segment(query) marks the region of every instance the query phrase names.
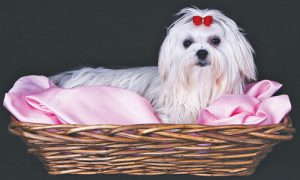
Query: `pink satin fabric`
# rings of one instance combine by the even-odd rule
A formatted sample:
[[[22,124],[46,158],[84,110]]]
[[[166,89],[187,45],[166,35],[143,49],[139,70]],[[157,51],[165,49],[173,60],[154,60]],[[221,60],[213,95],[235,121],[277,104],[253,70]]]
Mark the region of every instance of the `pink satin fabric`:
[[[283,118],[290,112],[291,108],[291,104],[288,96],[286,95],[272,96],[282,85],[276,82],[268,80],[265,80],[250,84],[245,87],[245,95],[234,95],[234,94],[222,96],[214,102],[208,107],[202,110],[200,114],[198,119],[198,123],[204,125],[242,125],[240,124],[249,125],[265,125],[276,124],[280,123]]]
[[[104,86],[97,86],[81,87],[70,89],[64,89],[56,87],[49,79],[43,76],[27,76],[21,78],[16,82],[11,90],[5,94],[4,105],[19,121],[27,122],[53,124],[86,124],[90,125],[103,124],[121,124],[119,125],[134,124],[161,123],[156,116],[150,103],[144,98],[133,92],[123,89]]]
[[[53,124],[86,124],[90,125],[101,124],[118,124],[122,125],[135,124],[162,123],[156,116],[150,103],[144,98],[133,92],[123,89],[104,86],[95,86],[81,87],[70,89],[63,89],[56,86],[47,78],[43,76],[26,76],[19,79],[5,96],[3,104],[18,120],[25,122]],[[220,125],[243,124],[262,125],[279,123],[283,118],[291,109],[291,105],[287,95],[275,96],[271,97],[282,85],[273,81],[265,80],[256,83],[248,84],[245,89],[245,95],[226,95],[221,97],[201,112],[198,119],[199,124],[208,125]]]

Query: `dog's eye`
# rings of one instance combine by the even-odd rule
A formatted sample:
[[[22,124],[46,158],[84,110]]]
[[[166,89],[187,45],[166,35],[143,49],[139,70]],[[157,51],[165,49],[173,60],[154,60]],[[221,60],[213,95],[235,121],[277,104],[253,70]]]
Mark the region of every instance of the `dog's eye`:
[[[211,38],[211,43],[215,45],[221,44],[219,43],[221,42],[220,38],[216,37],[215,36],[212,40]]]
[[[187,48],[193,43],[192,40],[188,39],[186,39],[185,41],[184,39],[183,45],[186,49]]]

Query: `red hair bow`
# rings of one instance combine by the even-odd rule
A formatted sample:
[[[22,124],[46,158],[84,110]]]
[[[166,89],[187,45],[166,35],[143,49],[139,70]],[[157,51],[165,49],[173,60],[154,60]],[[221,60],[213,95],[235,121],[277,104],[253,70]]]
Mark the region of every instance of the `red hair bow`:
[[[209,26],[211,25],[213,21],[213,17],[211,16],[206,16],[203,18],[200,16],[194,16],[193,19],[193,23],[197,26],[201,25],[202,23],[203,22],[205,26]]]

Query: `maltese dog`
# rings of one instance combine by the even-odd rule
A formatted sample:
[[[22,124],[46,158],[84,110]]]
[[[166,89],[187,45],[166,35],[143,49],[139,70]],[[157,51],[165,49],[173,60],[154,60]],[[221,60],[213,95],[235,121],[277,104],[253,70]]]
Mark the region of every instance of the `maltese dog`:
[[[149,100],[158,116],[165,123],[185,124],[196,123],[200,110],[207,106],[219,97],[226,94],[242,94],[245,82],[255,80],[256,76],[256,69],[253,58],[253,49],[240,30],[234,21],[217,10],[199,9],[194,7],[192,8],[185,8],[176,14],[178,18],[168,29],[167,35],[162,44],[160,49],[158,67],[144,67],[124,69],[119,69],[91,68],[87,67],[76,70],[64,72],[49,78],[60,87],[65,88],[71,88],[80,86],[101,85],[109,86],[127,89],[136,93],[144,97]]]

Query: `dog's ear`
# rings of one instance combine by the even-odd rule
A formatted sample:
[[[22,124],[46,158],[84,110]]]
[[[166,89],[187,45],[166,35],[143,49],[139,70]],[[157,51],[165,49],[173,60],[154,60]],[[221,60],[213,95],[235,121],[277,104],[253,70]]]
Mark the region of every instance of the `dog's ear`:
[[[254,51],[252,47],[248,41],[245,37],[242,31],[233,20],[230,19],[225,16],[226,17],[220,17],[220,23],[223,27],[225,30],[225,36],[228,36],[229,41],[231,41],[230,44],[232,47],[234,57],[233,57],[236,61],[238,65],[242,78],[250,81],[252,80],[256,80],[256,67],[254,61],[254,56],[253,58]]]
[[[174,46],[175,48],[176,38],[174,34],[175,33],[174,30],[170,29],[169,29],[168,33],[161,46],[159,54],[159,58],[158,67],[160,76],[162,81],[165,81],[168,77],[169,72],[172,66],[172,62],[173,50]]]
[[[254,61],[254,56],[253,58],[254,51],[252,47],[248,41],[245,37],[243,33],[238,29],[236,29],[236,36],[235,43],[232,43],[234,47],[233,46],[234,51],[234,55],[238,63],[242,77],[249,81],[254,80],[256,80],[256,67]]]

